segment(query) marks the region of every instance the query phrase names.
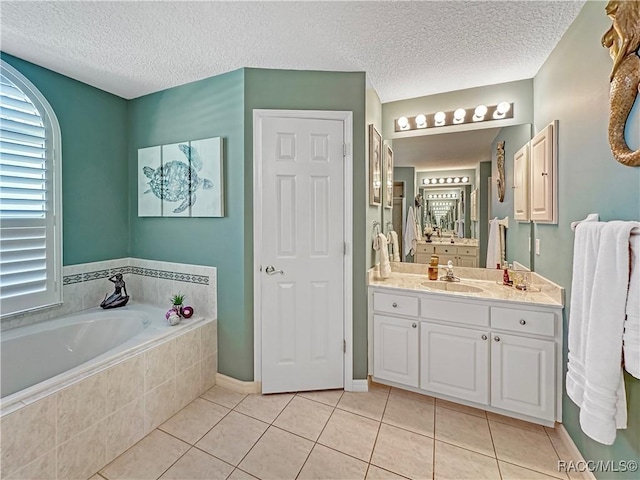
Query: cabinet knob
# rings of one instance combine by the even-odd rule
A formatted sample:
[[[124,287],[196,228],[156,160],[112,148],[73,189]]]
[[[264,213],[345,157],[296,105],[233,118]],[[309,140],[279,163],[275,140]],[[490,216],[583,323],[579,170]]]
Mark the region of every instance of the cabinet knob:
[[[519,323],[522,325],[525,325],[526,323],[527,322],[523,319],[520,319]]]
[[[396,302],[395,301],[392,305],[393,308],[397,308],[397,306],[398,306]]]
[[[500,341],[500,337],[499,336],[495,336],[494,339],[497,343],[498,342]]]
[[[487,340],[488,337],[486,337],[488,336],[483,334],[481,338],[483,339],[481,340]]]
[[[412,328],[417,328],[417,323],[412,323]]]
[[[546,172],[542,172],[541,174],[542,176],[546,176],[549,174]]]

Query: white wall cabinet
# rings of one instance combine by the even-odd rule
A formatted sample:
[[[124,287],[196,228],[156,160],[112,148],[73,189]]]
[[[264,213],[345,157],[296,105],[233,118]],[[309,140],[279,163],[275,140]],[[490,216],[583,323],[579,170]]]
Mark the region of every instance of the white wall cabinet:
[[[529,202],[529,150],[530,146],[528,143],[514,154],[514,177],[513,181],[514,201],[514,220],[522,222],[526,222],[530,221]]]
[[[469,299],[435,292],[416,292],[404,291],[397,295],[393,289],[375,286],[369,288],[371,312],[372,334],[373,379],[379,382],[451,400],[495,412],[551,426],[556,421],[561,421],[562,372],[561,368],[562,328],[562,307],[529,305],[503,300],[473,298]]]

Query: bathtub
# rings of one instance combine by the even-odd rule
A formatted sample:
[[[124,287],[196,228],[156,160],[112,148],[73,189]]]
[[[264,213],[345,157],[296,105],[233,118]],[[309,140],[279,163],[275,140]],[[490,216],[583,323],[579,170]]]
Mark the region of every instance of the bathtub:
[[[121,308],[105,310],[97,307],[64,317],[2,332],[0,349],[1,361],[1,387],[2,409],[57,386],[62,387],[77,378],[106,367],[140,351],[170,335],[175,334],[198,323],[201,319],[195,318],[184,321],[177,326],[170,327],[165,320],[166,310],[147,305],[134,303]]]

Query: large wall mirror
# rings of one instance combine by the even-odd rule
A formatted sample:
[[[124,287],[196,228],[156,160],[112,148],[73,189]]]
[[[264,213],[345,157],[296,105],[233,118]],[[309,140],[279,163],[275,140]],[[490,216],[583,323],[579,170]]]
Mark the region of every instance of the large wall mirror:
[[[529,239],[532,233],[532,225],[528,223],[517,223],[513,217],[513,154],[531,139],[532,131],[531,124],[488,128],[469,131],[408,137],[393,140],[395,195],[412,200],[418,193],[422,205],[418,212],[422,229],[432,232],[432,242],[449,242],[452,237],[455,243],[469,246],[478,245],[478,262],[472,266],[485,267],[489,219],[509,217],[509,227],[506,231],[505,258],[510,263],[516,263],[533,270],[534,264],[529,248]],[[496,159],[498,142],[505,141],[505,171],[506,189],[503,203],[498,200],[496,181],[498,177]],[[406,214],[409,205],[415,205],[413,201],[403,202],[394,201],[393,222],[396,232],[401,224],[403,231],[406,226]],[[417,256],[406,261],[425,261]],[[397,216],[402,215],[402,223]]]

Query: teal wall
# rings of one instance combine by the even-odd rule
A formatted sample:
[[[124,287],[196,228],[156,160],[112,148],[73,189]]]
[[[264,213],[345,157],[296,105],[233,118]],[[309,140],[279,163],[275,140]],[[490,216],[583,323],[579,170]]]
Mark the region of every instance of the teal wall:
[[[588,213],[599,213],[602,220],[640,220],[640,168],[626,167],[615,161],[610,152],[607,137],[609,102],[609,76],[612,64],[608,51],[599,44],[601,36],[611,24],[604,11],[605,2],[587,2],[581,12],[534,79],[535,128],[538,132],[553,120],[559,120],[558,143],[558,157],[559,225],[536,225],[536,237],[541,238],[541,255],[535,258],[535,270],[566,288],[566,304],[570,301],[574,233],[570,230],[570,222],[585,218]],[[563,422],[584,457],[589,460],[640,460],[640,381],[626,375],[628,414],[628,429],[619,431],[613,446],[605,446],[592,441],[580,431],[578,409],[567,396],[563,397]],[[630,145],[633,149],[640,147],[640,111],[637,100],[627,127]],[[598,478],[638,478],[638,472],[622,474],[595,473]],[[570,314],[568,306],[565,310],[565,338]],[[566,365],[566,347],[563,359]]]
[[[365,118],[366,86],[364,73],[245,69],[245,213],[245,291],[253,287],[253,243],[253,218],[252,214],[253,200],[253,109],[300,109],[353,111],[353,296],[353,370],[355,379],[365,379],[367,374],[367,297],[365,277],[367,268],[368,249],[362,245],[368,245],[370,230],[366,225],[367,205],[365,158],[366,132]],[[250,380],[254,369],[241,371],[242,376],[233,375],[244,380]],[[237,352],[237,356],[253,358],[253,349]],[[246,333],[253,342],[253,331]],[[247,301],[253,297],[249,293]]]
[[[492,178],[494,189],[491,198],[491,216],[500,218],[509,217],[509,227],[506,233],[506,258],[509,263],[516,261],[528,268],[533,269],[529,247],[529,237],[531,233],[531,222],[518,222],[514,221],[514,192],[513,188],[514,162],[514,154],[521,148],[528,143],[531,138],[531,124],[503,127],[492,144]],[[497,166],[497,143],[505,141],[505,193],[503,202],[499,202],[497,195],[497,182],[498,177]]]
[[[63,265],[70,265],[124,257],[128,256],[129,229],[127,212],[129,197],[127,165],[128,161],[127,148],[128,137],[127,120],[127,101],[121,98],[2,52],[0,57],[15,68],[34,84],[50,104],[57,116],[62,135],[63,235]]]
[[[220,372],[242,380],[251,380],[253,372],[253,356],[251,302],[252,288],[247,289],[244,276],[245,264],[251,260],[245,256],[242,246],[246,239],[244,230],[245,216],[244,74],[243,69],[137,98],[129,102],[130,137],[129,142],[128,187],[131,200],[128,209],[131,231],[131,256],[146,259],[216,266],[218,278],[218,344]],[[185,218],[137,217],[137,149],[145,147],[218,136],[223,138],[224,170],[225,218]]]

